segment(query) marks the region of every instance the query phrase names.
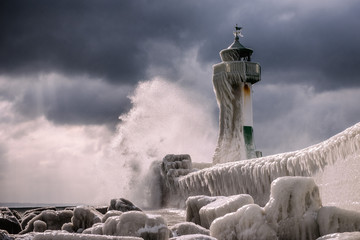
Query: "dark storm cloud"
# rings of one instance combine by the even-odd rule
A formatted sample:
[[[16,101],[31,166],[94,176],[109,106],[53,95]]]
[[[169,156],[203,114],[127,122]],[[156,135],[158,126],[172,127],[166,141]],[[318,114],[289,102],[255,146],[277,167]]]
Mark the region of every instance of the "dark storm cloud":
[[[99,91],[90,84],[84,88],[85,80],[71,86],[57,85],[54,91],[58,93],[56,99],[47,93],[41,93],[42,99],[39,99],[38,92],[30,86],[21,96],[14,97],[10,91],[0,91],[0,98],[16,99],[15,108],[25,116],[30,118],[43,114],[54,122],[70,124],[112,122],[119,115],[129,109],[130,103],[127,97],[131,88],[140,80],[147,80],[153,76],[162,76],[174,81],[185,75],[184,69],[180,69],[178,64],[186,58],[186,53],[191,49],[198,49],[197,60],[201,66],[209,66],[209,76],[211,76],[211,65],[220,61],[219,51],[230,45],[233,40],[232,29],[235,23],[244,26],[241,42],[254,50],[253,60],[262,64],[262,84],[271,83],[305,84],[314,86],[316,91],[359,86],[360,64],[360,31],[357,31],[360,20],[360,4],[356,1],[344,1],[344,4],[331,2],[325,6],[315,7],[309,2],[298,3],[291,1],[169,1],[165,0],[153,1],[142,0],[136,1],[47,1],[43,0],[33,1],[6,0],[0,2],[0,75],[15,79],[20,77],[25,81],[32,81],[34,75],[55,72],[72,79],[80,75],[93,79],[102,79],[105,85],[101,87],[96,85]],[[120,91],[123,85],[128,86],[125,91]],[[186,73],[188,78],[196,74]],[[289,104],[280,108],[285,111]]]
[[[328,88],[339,87],[337,78],[342,77],[341,85],[359,85],[356,78],[359,74],[360,57],[360,49],[357,44],[360,40],[360,32],[356,30],[360,23],[359,4],[355,1],[346,2],[348,7],[337,10],[336,6],[332,9],[323,11],[321,7],[314,10],[302,11],[299,6],[291,2],[276,4],[272,2],[253,1],[249,2],[226,1],[222,2],[214,1],[183,1],[177,2],[163,1],[14,1],[1,2],[0,25],[2,32],[0,39],[0,72],[5,74],[44,71],[58,71],[66,73],[85,73],[116,82],[135,82],[146,78],[146,71],[149,64],[168,68],[174,78],[178,75],[175,59],[182,58],[185,51],[194,46],[200,46],[198,61],[214,63],[219,61],[218,52],[232,42],[231,29],[235,23],[243,24],[246,37],[241,41],[255,50],[254,59],[260,62],[269,71],[317,72],[324,78],[316,85]],[[314,81],[309,75],[306,79],[293,79],[297,82],[302,81],[307,82]],[[162,49],[154,44],[170,47]],[[179,49],[171,51],[171,46]],[[276,78],[271,81],[282,81]]]
[[[199,35],[204,23],[200,18],[209,17],[210,11],[203,11],[202,4],[191,2],[180,2],[174,3],[167,1],[147,1],[142,1],[1,1],[0,26],[2,30],[0,41],[1,61],[0,72],[5,74],[52,71],[58,71],[66,73],[85,73],[104,78],[111,81],[128,82],[135,82],[144,78],[149,62],[149,54],[157,54],[148,48],[150,42],[170,43],[183,50],[200,41]],[[168,60],[151,56],[154,61],[169,67],[173,67]],[[167,56],[171,59],[171,51]],[[158,55],[163,56],[162,51]]]

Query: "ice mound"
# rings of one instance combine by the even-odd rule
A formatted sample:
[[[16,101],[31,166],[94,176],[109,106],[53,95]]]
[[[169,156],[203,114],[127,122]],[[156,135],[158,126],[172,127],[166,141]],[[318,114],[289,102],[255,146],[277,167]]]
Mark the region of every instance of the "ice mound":
[[[270,199],[264,208],[254,204],[245,205],[234,212],[214,220],[210,227],[210,235],[216,238],[225,240],[256,239],[264,239],[295,240],[299,239],[314,240],[321,236],[331,233],[342,232],[360,231],[360,213],[341,209],[334,207],[322,207],[319,190],[313,179],[309,177],[281,177],[272,182],[271,189]]]
[[[65,225],[62,230],[68,230],[70,226],[74,232],[78,232],[80,233],[84,230],[91,227],[96,223],[100,223],[103,216],[103,215],[92,207],[86,206],[78,206],[74,209],[73,213],[73,217],[71,219],[71,225]]]
[[[239,208],[245,205],[254,203],[254,202],[253,198],[249,195],[245,194],[241,194],[239,195],[235,195],[227,197],[220,197],[215,200],[215,201],[208,204],[202,207],[199,212],[201,225],[206,228],[209,228],[212,222],[217,218],[224,216],[225,214],[237,211]]]
[[[175,226],[170,227],[171,235],[172,237],[176,237],[186,235],[199,234],[206,235],[210,235],[210,231],[209,230],[194,223],[190,222],[182,222],[184,223],[180,223],[173,225]]]
[[[219,198],[223,198],[222,196],[218,197],[211,197],[203,195],[199,195],[201,196],[195,196],[189,197],[186,201],[186,221],[195,223],[196,224],[201,225],[201,220],[200,215],[199,213],[201,208],[206,205],[217,200]]]
[[[335,207],[322,207],[318,213],[317,222],[319,226],[320,236],[332,233],[351,232],[356,231],[360,231],[360,213],[352,211],[342,209]],[[360,240],[360,234],[358,237]]]
[[[86,229],[83,233],[88,234],[108,235],[117,236],[129,236],[140,237],[144,239],[153,239],[164,240],[168,239],[170,231],[167,227],[167,223],[161,216],[157,215],[152,215],[137,211],[129,211],[117,216],[112,216],[108,217],[104,223],[99,223],[95,224],[90,228]]]
[[[46,230],[59,230],[62,228],[63,224],[70,222],[73,216],[73,212],[69,210],[58,211],[50,210],[47,210],[43,211],[38,215],[32,218],[27,224],[24,230],[19,233],[23,234],[34,231],[43,231],[43,227]]]
[[[227,240],[243,240],[247,239],[268,240],[277,239],[277,234],[275,230],[267,223],[266,216],[264,209],[259,206],[255,204],[250,204],[242,207],[235,212],[227,214],[225,216],[218,218],[211,224],[210,231],[212,236],[218,239]]]
[[[271,189],[270,199],[264,208],[266,215],[267,222],[274,225],[277,230],[277,233],[280,239],[316,239],[319,235],[317,221],[317,213],[322,206],[318,188],[313,179],[309,177],[281,177],[272,182]]]
[[[102,223],[106,223],[104,222],[110,217],[117,216],[121,216],[123,212],[115,210],[111,210],[105,213],[107,214],[104,215],[102,219]]]

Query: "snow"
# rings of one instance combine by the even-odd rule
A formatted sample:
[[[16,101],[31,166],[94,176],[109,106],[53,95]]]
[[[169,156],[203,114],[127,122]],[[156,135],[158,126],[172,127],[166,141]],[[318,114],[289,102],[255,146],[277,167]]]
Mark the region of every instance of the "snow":
[[[235,212],[241,207],[248,204],[254,203],[253,198],[249,195],[245,194],[241,194],[239,195],[234,195],[232,196],[219,198],[213,202],[206,205],[202,207],[199,211],[201,225],[206,228],[209,228],[211,224],[215,219],[223,216],[228,213]]]
[[[320,143],[301,150],[268,156],[260,158],[242,161],[219,164],[212,167],[195,172],[189,174],[178,178],[174,187],[178,189],[183,199],[193,195],[228,196],[243,193],[250,194],[259,205],[264,205],[268,200],[270,192],[270,185],[272,181],[282,176],[312,176],[325,168],[325,166],[333,164],[338,161],[343,161],[348,157],[355,155],[359,155],[360,145],[360,122],[342,132]]]

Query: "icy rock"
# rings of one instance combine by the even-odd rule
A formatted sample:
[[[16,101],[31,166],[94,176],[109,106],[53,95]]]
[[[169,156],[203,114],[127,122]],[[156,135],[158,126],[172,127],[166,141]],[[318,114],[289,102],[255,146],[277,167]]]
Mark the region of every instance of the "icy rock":
[[[177,237],[170,238],[169,240],[218,240],[215,238],[210,236],[199,234],[192,234],[190,235],[185,235]]]
[[[347,232],[343,233],[335,233],[326,235],[319,238],[316,240],[359,240],[360,238],[360,232]]]
[[[272,182],[271,189],[270,199],[264,208],[266,213],[267,221],[275,226],[279,239],[285,239],[289,240],[294,239],[316,239],[319,235],[317,219],[317,213],[322,205],[319,193],[319,190],[313,179],[309,177],[281,177]]]
[[[81,234],[67,233],[59,231],[53,231],[49,232],[41,233],[35,235],[33,239],[34,240],[85,240],[143,240],[142,238],[126,236],[107,236],[88,234]]]
[[[117,210],[122,212],[133,211],[141,211],[141,209],[135,206],[132,202],[128,200],[123,198],[118,198],[120,199],[111,199],[109,209],[108,207],[108,211],[113,210]]]
[[[218,197],[213,197],[202,195],[198,195],[200,196],[195,196],[189,197],[186,201],[186,221],[195,223],[196,224],[201,225],[201,220],[199,212],[202,207],[210,203],[215,201],[220,198],[224,198],[222,196]]]
[[[41,213],[33,218],[29,221],[26,227],[20,234],[22,234],[34,231],[34,223],[39,220],[45,223],[47,227],[46,229],[53,230],[59,230],[62,228],[63,224],[70,222],[72,217],[73,217],[73,212],[68,210],[59,211],[49,210],[43,210],[45,211],[41,211]]]
[[[8,207],[0,207],[0,229],[6,230],[8,233],[12,234],[16,234],[20,232],[21,230],[21,226],[18,220],[11,211]]]
[[[47,225],[44,221],[40,220],[36,220],[36,222],[35,220],[33,224],[34,226],[34,232],[43,232],[47,229]]]
[[[169,229],[167,228],[167,224],[165,220],[161,216],[155,215],[148,215],[142,212],[131,211],[122,214],[119,218],[119,222],[117,226],[117,235],[124,236],[132,236],[141,237],[149,240],[154,239],[163,240],[167,240],[169,236]]]
[[[111,210],[107,212],[106,213],[103,217],[102,219],[102,223],[106,223],[105,222],[109,217],[116,216],[121,216],[123,212],[115,210]]]
[[[200,234],[203,235],[210,235],[210,231],[207,229],[194,223],[190,222],[182,222],[184,223],[179,223],[169,228],[171,232],[172,237],[176,237],[184,235]]]
[[[78,233],[79,229],[85,230],[87,228],[91,228],[93,224],[101,222],[103,215],[99,212],[93,208],[88,206],[77,206],[74,210],[73,216],[71,219],[74,231]]]
[[[82,233],[83,234],[88,234],[103,235],[103,225],[105,224],[101,223],[97,223],[95,224],[90,228],[85,229]]]
[[[326,235],[331,233],[352,232],[356,231],[360,231],[360,213],[358,212],[350,211],[342,209],[335,207],[323,207],[318,211],[317,221],[319,228],[320,236]],[[358,237],[360,240],[360,234]]]
[[[161,216],[155,215],[151,215],[138,211],[129,211],[117,216],[110,216],[106,219],[105,223],[98,223],[89,228],[82,232],[88,234],[93,234],[115,236],[129,236],[140,237],[146,240],[150,240],[154,239],[161,240],[167,240],[169,236],[170,231],[167,227],[167,223]]]
[[[227,214],[225,216],[218,218],[214,220],[210,227],[210,235],[218,239],[227,240],[243,240],[247,239],[268,240],[273,240],[277,239],[277,234],[273,227],[268,224],[266,218],[266,214],[263,208],[255,204],[250,204],[242,207],[235,212]]]
[[[216,200],[202,207],[199,212],[201,225],[202,226],[208,229],[209,228],[211,224],[216,218],[221,217],[228,213],[235,212],[240,208],[245,205],[254,203],[253,199],[250,195],[246,194],[242,194],[238,195],[235,195],[227,197],[220,197]]]

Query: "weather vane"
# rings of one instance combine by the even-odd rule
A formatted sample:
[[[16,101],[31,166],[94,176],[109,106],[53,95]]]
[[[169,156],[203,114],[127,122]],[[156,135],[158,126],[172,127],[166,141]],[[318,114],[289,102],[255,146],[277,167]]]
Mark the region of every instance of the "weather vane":
[[[235,37],[236,41],[237,40],[239,39],[239,35],[241,37],[243,37],[242,33],[241,32],[242,27],[238,27],[238,26],[236,23],[235,30],[233,33]]]

